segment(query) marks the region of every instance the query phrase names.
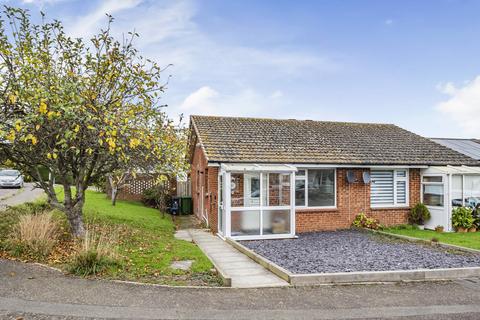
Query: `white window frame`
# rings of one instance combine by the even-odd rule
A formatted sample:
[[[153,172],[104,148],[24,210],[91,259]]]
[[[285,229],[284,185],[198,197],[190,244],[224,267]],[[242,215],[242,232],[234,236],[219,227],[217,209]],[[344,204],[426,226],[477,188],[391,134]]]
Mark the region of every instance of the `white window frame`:
[[[445,208],[446,202],[446,198],[445,189],[447,180],[448,180],[445,175],[441,174],[426,174],[421,176],[421,188],[420,192],[421,198],[421,203],[424,203],[424,185],[441,185],[443,189],[443,204],[442,206],[438,206],[426,205],[427,207],[435,209],[441,209]],[[426,182],[424,181],[424,177],[439,177],[443,178],[441,182]],[[464,190],[464,180],[462,177],[462,199],[464,195],[463,188]]]
[[[292,171],[284,172],[286,171],[258,171],[260,180],[260,190],[259,205],[255,206],[249,206],[233,207],[231,204],[231,174],[243,174],[251,172],[233,171],[228,171],[226,174],[226,187],[228,187],[224,201],[228,201],[226,204],[227,215],[226,226],[226,237],[242,240],[271,239],[294,238],[296,228],[295,223],[295,173]],[[262,204],[267,202],[263,201],[263,185],[264,181],[263,176],[267,174],[288,174],[290,183],[290,205],[280,206],[267,206]],[[260,235],[238,235],[232,236],[231,223],[231,213],[238,211],[260,211],[259,218]],[[269,210],[290,210],[290,232],[283,234],[263,234],[263,212]],[[267,191],[267,198],[269,193]]]
[[[300,209],[337,209],[337,169],[335,168],[331,168],[327,167],[323,168],[313,168],[297,167],[298,171],[302,170],[306,171],[304,176],[299,176],[295,173],[295,181],[299,180],[303,180],[305,183],[305,205],[301,206],[299,205],[295,205],[295,208]],[[334,205],[332,206],[308,206],[308,173],[309,169],[312,170],[333,170],[334,172]],[[295,197],[294,199],[293,198],[295,204]],[[295,186],[294,184],[294,188],[295,190]]]
[[[409,207],[410,190],[409,189],[409,169],[407,168],[396,169],[386,168],[378,168],[380,169],[375,168],[370,171],[389,171],[393,172],[393,204],[372,204],[371,199],[371,193],[370,196],[370,206],[372,209],[385,208],[398,208]],[[405,181],[406,203],[398,203],[397,192],[397,181]],[[400,171],[405,171],[406,173],[405,177],[398,177],[396,173]],[[371,183],[370,185],[370,192],[371,190]]]

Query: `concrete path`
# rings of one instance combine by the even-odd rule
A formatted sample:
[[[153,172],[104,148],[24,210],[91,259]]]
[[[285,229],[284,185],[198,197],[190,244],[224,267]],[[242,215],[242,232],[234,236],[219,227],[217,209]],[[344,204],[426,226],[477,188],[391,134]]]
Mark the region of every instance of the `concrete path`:
[[[197,229],[189,229],[188,231],[195,242],[201,249],[213,262],[222,273],[231,279],[231,286],[237,288],[250,288],[267,287],[288,286],[289,284],[261,266],[240,252],[218,237],[206,231]]]
[[[0,189],[1,190],[0,194],[6,194],[6,197],[0,197],[0,210],[8,206],[13,206],[21,204],[26,202],[30,202],[35,200],[45,194],[42,189],[35,188],[33,183],[25,183],[24,188],[19,190],[14,188],[17,192],[11,192],[12,189]]]
[[[59,272],[36,265],[0,259],[0,319],[17,319],[21,317],[26,320],[67,319],[235,319],[263,320],[268,319],[389,319],[393,320],[406,319],[440,320],[451,319],[480,319],[480,280],[467,280],[447,282],[419,282],[384,285],[327,286],[293,288],[295,287],[282,287],[255,289],[213,288],[177,288],[85,279],[64,275]]]

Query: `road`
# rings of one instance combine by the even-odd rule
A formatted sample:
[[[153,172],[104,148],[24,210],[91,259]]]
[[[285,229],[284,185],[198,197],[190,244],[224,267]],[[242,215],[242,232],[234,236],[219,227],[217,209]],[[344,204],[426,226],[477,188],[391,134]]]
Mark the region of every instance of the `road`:
[[[7,319],[77,319],[109,318],[122,319],[480,319],[480,279],[448,282],[424,282],[397,284],[327,286],[295,288],[234,289],[228,288],[177,288],[84,279],[66,276],[57,271],[36,265],[4,260],[0,260],[0,317]]]
[[[11,206],[20,204],[26,202],[33,201],[39,197],[44,194],[42,189],[34,188],[34,185],[32,183],[25,183],[24,188],[20,189],[10,189],[0,188],[0,209],[4,208],[7,206]]]

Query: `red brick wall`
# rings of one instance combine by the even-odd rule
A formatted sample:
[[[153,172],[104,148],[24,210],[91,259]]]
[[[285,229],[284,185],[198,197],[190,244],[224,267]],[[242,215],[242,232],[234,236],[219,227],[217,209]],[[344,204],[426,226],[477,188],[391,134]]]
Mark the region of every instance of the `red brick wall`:
[[[337,169],[337,209],[296,209],[296,232],[300,233],[321,230],[331,230],[349,228],[355,216],[361,212],[366,213],[368,217],[373,217],[379,220],[381,224],[389,225],[402,224],[407,222],[409,207],[401,208],[379,209],[374,209],[370,208],[370,185],[365,185],[362,181],[362,172],[369,169],[343,169]],[[419,169],[409,169],[409,204],[411,208],[420,201],[420,173]],[[351,170],[354,172],[357,182],[349,185],[346,181],[346,171]]]
[[[218,224],[217,219],[218,200],[217,196],[218,190],[218,167],[209,167],[204,153],[200,146],[196,146],[194,150],[193,159],[191,165],[190,172],[192,193],[193,209],[194,214],[203,221],[205,221],[202,216],[201,207],[201,200],[203,200],[203,211],[207,213],[209,226],[213,232],[217,232],[217,228]],[[202,186],[203,188],[203,194],[202,191]]]
[[[406,223],[410,208],[370,209],[370,185],[365,185],[362,181],[362,174],[366,169],[358,169],[338,168],[337,173],[337,209],[296,209],[296,233],[324,230],[332,230],[349,228],[355,216],[361,212],[365,212],[369,216],[376,218],[383,224],[392,225]],[[212,232],[217,232],[218,222],[218,167],[209,167],[202,149],[198,145],[194,151],[193,160],[191,166],[191,175],[193,206],[194,212],[199,218],[203,217],[199,211],[200,200],[202,196],[204,203],[204,208],[208,215],[209,226]],[[409,204],[411,208],[420,201],[420,169],[409,169]],[[352,184],[346,183],[346,174],[347,170],[353,170],[358,181]],[[239,185],[238,192],[243,194],[243,187]],[[201,195],[201,186],[205,190]],[[269,191],[275,194],[275,189]]]

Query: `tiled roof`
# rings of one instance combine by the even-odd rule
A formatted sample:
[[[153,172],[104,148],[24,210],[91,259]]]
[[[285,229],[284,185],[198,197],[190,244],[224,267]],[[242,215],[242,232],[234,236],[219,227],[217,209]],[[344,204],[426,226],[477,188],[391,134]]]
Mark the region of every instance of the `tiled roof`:
[[[274,163],[351,164],[382,165],[479,165],[476,160],[413,133],[391,124],[352,123],[342,122],[330,122],[303,120],[285,120],[250,118],[206,116],[191,116],[191,125],[198,136],[199,141],[202,145],[210,162],[241,162]]]
[[[480,161],[480,142],[475,139],[465,139],[443,138],[431,138],[431,140],[456,151]]]

